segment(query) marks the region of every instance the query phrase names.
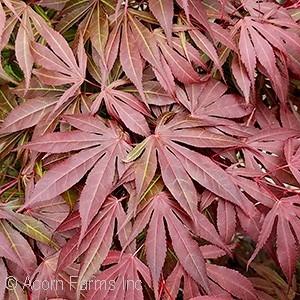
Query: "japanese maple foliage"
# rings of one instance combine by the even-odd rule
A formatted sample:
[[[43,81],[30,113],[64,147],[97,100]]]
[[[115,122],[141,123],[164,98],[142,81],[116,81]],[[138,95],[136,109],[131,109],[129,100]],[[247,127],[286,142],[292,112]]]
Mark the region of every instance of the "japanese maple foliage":
[[[0,299],[42,300],[157,299],[211,300],[224,299],[295,299],[299,297],[300,279],[300,117],[299,113],[300,59],[300,1],[250,0],[80,0],[41,1],[0,0],[0,47],[1,53],[0,76]]]

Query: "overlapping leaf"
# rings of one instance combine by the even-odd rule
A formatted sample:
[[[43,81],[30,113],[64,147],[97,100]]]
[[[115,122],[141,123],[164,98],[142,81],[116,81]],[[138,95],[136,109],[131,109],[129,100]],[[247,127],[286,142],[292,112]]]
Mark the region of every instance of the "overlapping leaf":
[[[194,279],[198,283],[208,292],[210,288],[208,284],[204,267],[202,254],[198,247],[196,242],[192,238],[187,228],[185,228],[176,215],[180,215],[186,220],[187,216],[183,214],[180,207],[172,201],[167,193],[161,192],[156,195],[146,206],[142,207],[135,221],[127,244],[129,244],[134,237],[146,227],[147,223],[149,223],[145,245],[146,245],[146,253],[148,265],[150,269],[153,281],[153,285],[156,296],[158,295],[158,290],[160,277],[166,256],[166,236],[164,220],[166,220],[168,231],[171,237],[173,247],[179,259],[186,270]],[[209,223],[207,219],[199,214],[197,214],[197,224],[195,225],[197,234],[207,240],[228,251],[225,245],[218,236],[214,227]]]
[[[211,79],[205,83],[201,84],[191,84],[185,86],[185,94],[183,90],[178,91],[178,98],[181,103],[190,111],[192,116],[202,119],[209,118],[211,122],[217,121],[217,118],[212,119],[211,117],[233,118],[238,116],[241,117],[245,116],[249,114],[251,110],[251,105],[244,105],[242,98],[236,95],[229,94],[225,94],[227,87],[219,81]]]
[[[36,258],[32,249],[30,245],[26,239],[16,230],[12,227],[10,222],[18,223],[18,222],[23,216],[15,213],[11,210],[14,208],[14,203],[9,203],[7,204],[2,204],[1,207],[0,233],[1,239],[1,252],[0,256],[5,258],[11,261],[16,264],[19,268],[18,273],[19,277],[24,271],[29,277],[37,266]],[[27,253],[26,257],[22,257],[24,253]]]
[[[96,281],[100,282],[104,280],[108,283],[105,287],[98,285],[93,285],[87,294],[88,299],[95,299],[120,298],[138,300],[143,299],[142,284],[141,277],[150,288],[151,284],[151,279],[148,267],[135,256],[128,253],[121,253],[117,251],[111,251],[104,263],[104,265],[113,265],[95,277]]]
[[[294,276],[299,252],[299,131],[299,106],[298,95],[300,72],[299,3],[249,0],[235,1],[201,0],[151,0],[147,1],[97,0],[26,1],[2,0],[0,4],[0,47],[1,53],[0,76],[0,166],[0,239],[0,299],[106,299],[110,298],[133,299],[251,299],[295,298],[298,275]],[[59,286],[46,290],[22,286],[26,275],[39,282],[57,280]],[[5,290],[5,276],[14,275],[18,281],[14,291]],[[249,262],[252,271],[247,273],[246,264],[255,242],[257,246]],[[264,247],[259,262],[251,264],[252,260]]]
[[[47,96],[30,99],[18,106],[12,113],[8,115],[1,127],[0,133],[9,133],[24,129],[26,129],[35,125],[46,115],[52,111],[59,100],[55,95],[50,95],[52,96]]]
[[[114,234],[115,221],[117,220],[119,224],[123,224],[126,218],[126,215],[122,207],[121,201],[114,197],[108,197],[101,211],[91,223],[88,230],[84,236],[80,237],[80,234],[75,234],[61,250],[58,261],[57,271],[63,270],[76,260],[80,256],[82,255],[82,260],[79,271],[77,282],[86,282],[96,273],[107,256],[111,247],[112,241]],[[122,245],[126,244],[131,228],[130,224],[127,224],[118,234],[120,240]],[[77,291],[78,296],[80,293],[80,284]]]
[[[65,103],[68,99],[74,95],[76,91],[84,81],[87,63],[87,59],[84,48],[82,36],[79,41],[77,57],[78,57],[78,65],[72,51],[67,42],[59,33],[47,26],[43,19],[35,15],[32,19],[36,29],[46,40],[50,46],[53,53],[46,47],[37,43],[32,43],[32,54],[35,62],[42,66],[43,69],[35,70],[35,74],[39,77],[40,80],[46,84],[55,85],[59,85],[69,83],[74,83],[70,88],[66,90],[56,105],[55,109],[56,109]]]
[[[276,232],[277,236],[276,240],[277,250],[277,254],[280,265],[289,283],[291,283],[295,270],[299,246],[299,225],[300,227],[299,218],[299,207],[300,199],[298,194],[294,196],[286,197],[279,199],[265,217],[262,227],[257,246],[248,263],[249,264],[255,257],[265,244],[270,236],[273,229],[276,225]]]
[[[284,148],[284,152],[286,160],[291,171],[294,176],[297,180],[299,183],[300,181],[300,175],[299,171],[300,163],[299,157],[300,159],[299,152],[300,154],[300,150],[299,146],[298,149],[295,149],[295,147],[298,142],[298,140],[293,138],[289,138],[286,142]]]
[[[207,157],[195,151],[189,149],[182,145],[188,145],[199,148],[207,148],[211,147],[218,148],[244,146],[239,141],[231,137],[211,132],[206,128],[201,127],[206,124],[193,120],[187,121],[185,114],[178,114],[171,118],[173,114],[171,113],[162,116],[154,135],[150,136],[134,149],[127,158],[127,161],[131,161],[137,158],[141,154],[141,166],[137,163],[136,167],[143,173],[138,175],[139,187],[142,191],[150,182],[155,171],[154,169],[158,161],[160,168],[163,180],[169,190],[187,213],[194,217],[194,212],[197,208],[197,194],[192,179],[196,180],[200,184],[214,193],[239,206],[250,214],[254,215],[255,211],[254,206],[249,202],[232,181],[227,173]],[[150,153],[158,151],[158,160],[155,155]],[[146,150],[143,154],[142,150],[150,147],[151,150]]]
[[[63,117],[67,122],[76,128],[80,128],[82,131],[76,131],[47,134],[27,144],[26,148],[42,152],[55,153],[67,152],[77,150],[82,150],[54,167],[37,183],[29,200],[22,208],[25,208],[36,203],[46,201],[62,193],[71,187],[76,183],[91,169],[80,198],[80,213],[82,221],[82,234],[86,231],[91,219],[95,216],[113,187],[116,170],[120,176],[125,170],[125,166],[123,166],[121,160],[126,155],[126,151],[130,150],[130,146],[125,141],[126,136],[122,136],[122,133],[115,123],[110,123],[111,127],[108,127],[98,119],[87,115],[74,115]]]
[[[171,294],[174,298],[177,296],[177,292],[180,285],[182,276],[184,276],[184,290],[183,288],[184,299],[192,299],[203,299],[231,299],[230,294],[241,299],[257,299],[256,292],[249,280],[238,272],[219,266],[212,264],[206,263],[207,272],[213,293],[219,296],[199,296],[201,294],[192,278],[188,274],[180,263],[177,263],[177,265],[169,276],[166,281],[166,288],[169,294]],[[201,249],[205,258],[209,259],[224,255],[220,250],[213,249],[213,246],[202,246]]]
[[[295,59],[296,53],[300,54],[299,37],[292,32],[288,34],[282,27],[285,26],[292,29],[299,27],[292,19],[287,16],[283,19],[272,19],[272,13],[265,11],[266,17],[265,23],[261,23],[252,17],[246,17],[239,21],[240,29],[239,48],[242,62],[247,71],[248,79],[244,74],[242,65],[234,59],[233,72],[238,84],[245,96],[249,99],[249,78],[251,82],[252,90],[254,92],[254,72],[256,67],[256,63],[259,62],[263,68],[262,72],[268,76],[276,93],[281,101],[285,103],[287,99],[287,90],[286,86],[287,74],[287,66],[298,74],[296,70],[299,63],[297,59]],[[276,59],[281,61],[281,68],[277,63]],[[283,61],[283,57],[287,60],[288,65]],[[272,12],[276,13],[276,7],[274,7]]]
[[[27,282],[28,286],[33,286],[32,291],[32,297],[38,299],[42,297],[53,298],[67,298],[74,297],[75,292],[76,288],[76,280],[78,272],[73,264],[71,267],[66,268],[58,274],[55,272],[58,260],[58,251],[54,254],[49,256],[40,264]],[[41,282],[47,282],[46,285],[50,287],[46,289],[38,288],[42,286]],[[84,291],[81,291],[81,296],[84,297]]]
[[[116,82],[112,85],[105,88],[98,96],[95,100],[91,108],[93,114],[98,110],[103,99],[106,105],[107,110],[111,116],[118,120],[123,122],[130,130],[143,136],[147,136],[150,133],[148,125],[143,114],[149,116],[151,115],[142,102],[129,93],[120,90],[114,89],[123,83],[121,80],[119,83]]]

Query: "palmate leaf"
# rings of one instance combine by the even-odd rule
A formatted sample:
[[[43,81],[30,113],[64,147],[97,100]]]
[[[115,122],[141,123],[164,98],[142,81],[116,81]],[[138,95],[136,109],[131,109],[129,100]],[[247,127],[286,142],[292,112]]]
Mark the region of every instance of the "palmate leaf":
[[[61,100],[61,104],[71,96],[81,84],[85,78],[86,60],[85,55],[81,55],[78,52],[79,68],[72,52],[65,39],[57,32],[49,27],[45,20],[22,1],[14,10],[15,2],[13,6],[8,0],[7,4],[14,13],[17,20],[22,13],[21,25],[18,31],[16,42],[16,56],[20,66],[25,76],[26,87],[25,92],[29,89],[30,77],[34,61],[46,68],[45,72],[34,70],[35,74],[40,76],[45,81],[43,82],[58,85],[65,83],[74,83],[74,86],[67,91]],[[30,22],[30,18],[39,33],[44,37],[49,44],[51,48],[61,60],[61,67],[60,71],[64,70],[63,74],[69,74],[68,81],[64,82],[62,74],[52,72],[51,76],[46,70],[56,71],[54,64],[52,67],[48,60],[56,56],[47,51],[41,64],[41,59],[36,51],[30,52],[30,45],[33,40],[33,31]],[[81,42],[78,49],[82,52],[83,43]],[[39,50],[41,50],[42,45],[39,45]],[[68,72],[68,67],[72,72],[73,73]],[[57,63],[60,59],[55,59]],[[46,61],[46,65],[42,64]],[[61,78],[62,82],[59,81]]]
[[[299,255],[299,148],[299,105],[297,97],[300,72],[299,3],[292,6],[294,0],[281,1],[253,0],[232,1],[218,0],[84,0],[34,1],[2,0],[0,4],[0,85],[2,115],[0,134],[0,222],[0,299],[121,299],[251,299],[295,298],[297,271],[295,265]],[[26,275],[39,281],[64,280],[64,289],[37,290],[22,286]],[[268,253],[261,253],[260,260],[248,274],[245,265],[254,242],[258,245],[250,261],[263,248]],[[18,281],[15,291],[5,290],[4,276],[15,275]],[[74,282],[70,285],[70,275],[76,275]],[[124,288],[124,281],[129,280],[129,286]]]
[[[148,125],[143,114],[150,117],[150,114],[145,105],[131,94],[115,89],[125,83],[122,81],[116,82],[112,84],[104,88],[104,89],[98,96],[95,100],[91,108],[91,113],[96,113],[98,110],[103,99],[107,109],[110,115],[117,120],[122,121],[130,130],[143,136],[148,136],[150,132]]]
[[[142,84],[142,77],[144,61],[147,61],[152,67],[159,81],[166,91],[168,91],[171,95],[175,95],[175,87],[173,73],[178,80],[187,83],[194,83],[200,81],[200,77],[194,69],[191,63],[171,48],[173,42],[170,34],[167,34],[168,45],[165,41],[165,37],[163,34],[153,33],[145,26],[141,23],[142,16],[137,15],[133,10],[127,9],[116,22],[111,33],[111,37],[107,42],[105,50],[106,56],[106,67],[102,65],[102,78],[107,79],[107,72],[110,71],[117,56],[120,33],[122,31],[120,43],[120,60],[125,73],[128,77],[136,86],[144,102],[145,101]],[[213,45],[204,35],[200,37],[198,32],[194,34],[197,38],[196,44],[205,53],[216,63],[222,72],[217,53]],[[149,6],[160,6],[166,9],[173,3],[157,2],[153,1]],[[206,69],[205,64],[194,55],[194,60],[198,61]],[[190,51],[197,50],[189,44]],[[166,15],[160,15],[165,19],[170,17]],[[169,27],[164,27],[165,30],[170,31]],[[134,36],[140,37],[134,40]]]
[[[57,274],[55,271],[57,265],[59,252],[55,253],[44,258],[42,263],[37,267],[35,271],[31,276],[29,282],[27,281],[26,283],[34,286],[35,282],[41,285],[41,282],[47,282],[47,287],[49,284],[49,288],[33,288],[31,294],[34,299],[53,298],[60,298],[75,299],[76,284],[76,280],[78,273],[77,267],[73,265],[65,269]],[[81,291],[81,297],[84,297],[84,291]]]
[[[79,39],[81,34],[85,43],[89,38],[94,49],[100,55],[99,64],[101,65],[101,69],[103,80],[103,85],[105,85],[108,73],[111,69],[116,58],[116,55],[111,63],[110,58],[112,54],[110,47],[111,46],[118,49],[118,42],[114,42],[113,44],[109,43],[109,38],[113,35],[109,33],[109,22],[108,18],[110,14],[114,12],[114,8],[116,0],[112,1],[107,1],[96,0],[92,1],[81,1],[77,2],[67,1],[63,1],[67,2],[63,9],[57,8],[56,9],[60,10],[60,19],[55,29],[62,34],[69,30],[74,24],[78,23],[78,30],[76,33],[75,40]],[[108,48],[108,51],[104,50]]]
[[[219,121],[220,117],[225,118],[234,118],[238,116],[241,117],[248,115],[251,111],[251,105],[245,105],[243,102],[243,98],[236,95],[229,94],[225,94],[227,86],[216,80],[210,78],[206,83],[200,84],[194,84],[186,85],[185,90],[178,91],[178,98],[183,105],[190,111],[192,116],[196,118],[203,119],[209,118],[207,119],[211,122]]]
[[[80,133],[76,131],[56,133],[49,133],[27,144],[26,148],[49,153],[57,153],[66,152],[83,149],[66,160],[55,166],[42,177],[42,178],[36,185],[29,200],[24,205],[22,209],[29,207],[36,203],[46,201],[55,197],[67,190],[75,184],[91,169],[92,169],[87,178],[85,187],[81,193],[80,202],[80,214],[82,221],[82,234],[85,232],[91,220],[97,213],[114,184],[116,170],[121,177],[126,168],[122,164],[121,160],[131,148],[125,141],[126,137],[114,123],[110,123],[111,127],[107,127],[103,122],[96,118],[86,115],[69,116],[63,117],[69,124],[81,129]]]
[[[192,238],[187,228],[186,229],[176,215],[182,216],[186,220],[186,215],[182,213],[181,209],[176,203],[171,200],[170,195],[164,192],[159,192],[146,206],[142,207],[134,223],[130,237],[128,239],[128,243],[149,223],[145,245],[146,245],[146,254],[148,265],[150,269],[153,281],[154,292],[158,296],[158,286],[162,269],[166,255],[166,238],[164,220],[166,221],[168,230],[171,238],[173,247],[181,263],[185,269],[194,279],[198,283],[209,293],[210,288],[208,284],[204,268],[202,255],[197,244]],[[200,236],[209,241],[228,251],[228,250],[217,234],[214,228],[205,217],[196,216],[199,217],[199,226],[197,232]],[[205,232],[209,227],[210,233]]]
[[[117,220],[118,224],[122,224],[126,218],[126,215],[122,207],[122,203],[119,199],[109,196],[103,206],[103,208],[90,225],[88,230],[81,240],[79,234],[74,235],[69,241],[61,250],[57,267],[57,272],[66,268],[82,254],[82,263],[81,263],[78,275],[78,282],[86,282],[96,273],[107,256],[111,247],[114,232],[115,222]],[[126,242],[131,230],[131,225],[127,224],[118,234],[120,240],[122,245]],[[80,291],[80,285],[78,287],[77,294],[79,297]]]
[[[256,210],[252,204],[240,191],[226,172],[207,157],[182,145],[188,145],[199,148],[207,148],[211,147],[218,148],[244,146],[241,142],[231,137],[211,132],[206,128],[201,126],[206,125],[203,122],[191,119],[187,121],[187,115],[183,113],[179,114],[169,113],[165,115],[162,115],[154,135],[150,136],[133,150],[125,160],[130,161],[135,160],[142,152],[141,162],[145,171],[139,186],[144,185],[143,180],[149,182],[152,178],[147,173],[153,174],[153,170],[151,166],[156,164],[156,156],[152,155],[152,161],[146,159],[151,168],[145,167],[145,161],[144,156],[149,151],[142,153],[144,148],[150,147],[154,151],[158,151],[158,160],[160,167],[163,180],[169,190],[185,211],[194,218],[194,212],[197,208],[197,201],[196,190],[192,181],[193,179],[219,196],[239,206],[248,214],[252,216],[256,214]],[[197,131],[194,127],[198,127]],[[137,164],[137,168],[141,167]]]
[[[252,90],[254,92],[254,70],[258,61],[263,67],[267,76],[269,77],[275,91],[282,103],[285,103],[287,99],[287,90],[285,82],[288,78],[286,78],[287,74],[287,67],[299,74],[296,70],[299,63],[295,56],[300,53],[299,41],[299,37],[291,31],[288,35],[282,27],[285,26],[291,29],[298,28],[298,24],[292,20],[289,16],[281,20],[276,18],[275,12],[279,7],[273,4],[273,13],[267,13],[267,10],[264,11],[266,20],[263,24],[259,22],[253,17],[248,16],[239,21],[240,30],[239,47],[241,58],[251,82]],[[234,60],[233,74],[236,78],[238,84],[246,97],[249,95],[247,78],[245,86],[245,79],[241,78],[243,70],[238,71]],[[276,59],[280,61],[285,69],[281,70],[278,66]],[[283,61],[283,57],[287,60],[288,64]]]
[[[158,74],[158,79],[162,85],[169,93],[174,94],[173,76],[169,66],[165,61],[160,58],[161,54],[160,54],[158,46],[154,36],[136,17],[132,14],[128,13],[129,25],[134,36],[140,37],[135,40],[135,46],[139,50],[141,57],[149,63],[152,67],[155,73]]]
[[[56,110],[65,103],[68,99],[74,95],[76,91],[84,81],[87,63],[87,57],[84,48],[82,35],[79,40],[77,55],[78,61],[78,65],[72,51],[67,42],[58,32],[49,27],[41,17],[36,14],[32,14],[31,18],[37,30],[46,40],[54,53],[53,53],[46,47],[40,44],[33,43],[31,48],[34,61],[43,68],[33,71],[43,83],[51,85],[59,85],[69,83],[74,83],[70,88],[66,90],[55,107]]]
[[[102,75],[102,86],[105,86],[108,74],[112,67],[116,56],[113,60],[111,63],[108,59],[111,55],[111,49],[106,52],[106,43],[109,49],[112,44],[108,44],[110,35],[109,32],[109,16],[114,10],[114,1],[104,1],[96,0],[94,1],[82,1],[75,3],[68,3],[63,11],[61,11],[61,15],[63,16],[57,26],[60,32],[64,32],[70,28],[75,23],[82,19],[79,24],[75,39],[81,38],[79,32],[81,32],[84,42],[89,38],[92,44],[94,50],[99,56],[99,63]],[[115,45],[118,49],[118,44],[116,41]]]
[[[251,299],[253,300],[257,299],[256,292],[248,279],[238,272],[227,268],[212,264],[206,263],[207,272],[213,293],[219,296],[200,296],[201,294],[197,286],[194,281],[184,269],[184,267],[178,262],[177,265],[169,276],[166,281],[166,288],[169,294],[175,299],[180,285],[182,276],[184,277],[184,284],[183,293],[184,299],[212,299],[216,300],[221,299],[227,300],[232,299],[231,294],[239,299]],[[207,251],[205,246],[201,246],[201,251],[203,248],[203,254],[206,259],[216,258],[216,255],[211,255],[213,251]]]
[[[93,300],[94,299],[108,299],[106,298],[115,299],[120,298],[128,300],[131,299],[135,300],[144,299],[142,289],[142,278],[150,288],[151,286],[151,279],[149,270],[147,266],[135,256],[133,254],[125,253],[121,253],[118,251],[111,251],[102,265],[113,265],[95,277],[95,282],[99,282],[103,281],[106,282],[106,286],[92,285],[87,294],[87,299]]]
[[[35,269],[37,265],[36,258],[32,249],[29,244],[24,237],[7,222],[7,220],[0,220],[0,233],[2,242],[1,247],[1,256],[10,260],[15,263],[29,276],[30,276]],[[26,257],[24,257],[23,253],[26,253]]]
[[[294,195],[296,196],[284,197],[278,200],[267,214],[264,220],[256,248],[248,262],[248,266],[258,253],[266,243],[271,234],[272,230],[276,225],[277,254],[280,265],[290,285],[291,284],[296,265],[298,255],[299,243],[299,230],[300,226],[299,217],[299,204],[300,199],[299,195]]]

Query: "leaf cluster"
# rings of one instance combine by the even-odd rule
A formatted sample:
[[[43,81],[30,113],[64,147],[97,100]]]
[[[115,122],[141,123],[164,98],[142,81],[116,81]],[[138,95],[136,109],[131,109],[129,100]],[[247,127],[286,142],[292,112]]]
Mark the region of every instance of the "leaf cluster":
[[[103,299],[240,299],[244,300],[296,299],[299,294],[300,199],[300,131],[299,98],[300,76],[300,9],[297,1],[235,0],[82,0],[38,1],[0,0],[0,198],[0,299],[98,300]]]

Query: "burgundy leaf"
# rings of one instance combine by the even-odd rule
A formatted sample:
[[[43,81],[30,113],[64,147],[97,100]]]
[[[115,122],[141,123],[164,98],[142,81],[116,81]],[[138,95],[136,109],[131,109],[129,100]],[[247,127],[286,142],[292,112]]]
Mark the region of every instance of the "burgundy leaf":
[[[208,275],[211,279],[218,283],[223,289],[229,292],[240,299],[258,299],[256,295],[255,291],[250,281],[245,277],[238,272],[224,267],[211,264],[206,264]]]
[[[59,85],[65,83],[74,83],[63,95],[60,99],[55,108],[56,109],[67,101],[75,92],[83,82],[85,78],[86,66],[86,62],[87,58],[85,53],[82,35],[79,41],[78,48],[78,57],[79,63],[78,65],[72,51],[67,42],[58,32],[49,27],[41,17],[36,14],[32,14],[31,17],[35,26],[38,31],[46,40],[57,57],[54,61],[61,66],[56,72],[54,65],[49,64],[49,60],[54,55],[49,55],[49,50],[44,49],[41,53],[45,52],[45,56],[40,57],[40,51],[33,52],[34,59],[46,69],[44,72],[40,70],[34,72],[39,76],[47,84]],[[50,66],[51,73],[47,72]],[[60,64],[59,59],[63,61]],[[68,73],[68,76],[64,75]]]
[[[125,253],[121,256],[118,252],[114,257],[114,253],[107,258],[107,263],[115,264],[103,272],[96,276],[95,280],[108,280],[107,283],[111,280],[110,283],[114,287],[109,289],[108,286],[104,289],[99,286],[95,288],[94,286],[88,291],[87,295],[88,299],[107,299],[107,297],[112,299],[116,298],[133,299],[143,299],[143,296],[141,288],[141,280],[138,273],[139,272],[142,276],[148,285],[150,286],[150,273],[148,268],[140,261],[134,256],[130,254]]]
[[[26,273],[29,277],[36,268],[36,258],[34,253],[29,244],[26,240],[18,231],[13,229],[11,225],[5,220],[0,220],[0,233],[2,242],[0,251],[2,251],[0,255],[10,260],[15,263],[23,269]],[[26,253],[26,256],[23,254]]]
[[[254,71],[256,64],[256,56],[254,47],[252,43],[248,34],[248,31],[246,26],[241,26],[240,36],[239,43],[239,47],[240,51],[241,59],[245,66],[249,76],[252,86],[253,88],[254,84]]]
[[[48,200],[60,194],[66,190],[71,187],[81,179],[88,170],[92,168],[97,161],[102,155],[101,151],[101,147],[96,147],[87,150],[83,150],[68,159],[57,165],[44,175],[42,179],[37,183],[31,196],[29,200],[22,208],[26,208],[36,203]]]
[[[232,69],[233,74],[236,80],[237,84],[241,90],[244,96],[247,103],[251,102],[250,101],[250,90],[251,82],[243,64],[242,65],[241,58],[237,55],[239,54],[234,54],[231,67]]]
[[[229,202],[224,200],[220,199],[218,203],[218,220],[217,218],[218,224],[218,228],[221,236],[226,244],[229,244],[235,232],[236,222],[234,206]]]
[[[299,213],[298,209],[299,199],[299,195],[282,198],[276,202],[265,218],[263,223],[257,246],[248,263],[248,266],[261,249],[266,243],[270,235],[275,224],[275,220],[278,219],[277,226],[277,254],[280,265],[283,270],[285,275],[287,278],[289,283],[291,283],[296,264],[297,256],[297,252],[296,241],[294,235],[296,234],[297,238],[299,238]],[[291,231],[291,226],[294,230],[294,232]]]

